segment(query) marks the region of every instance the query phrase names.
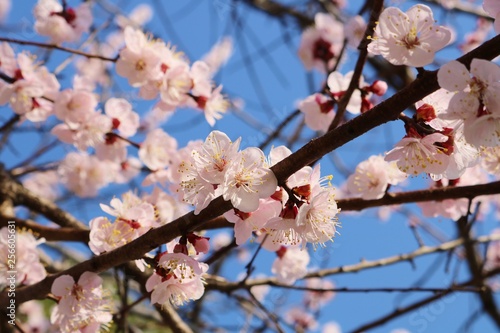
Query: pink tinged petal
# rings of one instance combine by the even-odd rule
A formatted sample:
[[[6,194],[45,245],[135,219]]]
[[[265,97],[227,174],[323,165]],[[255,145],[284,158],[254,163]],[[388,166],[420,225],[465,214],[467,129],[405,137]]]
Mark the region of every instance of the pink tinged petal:
[[[54,281],[51,288],[51,293],[55,295],[56,296],[61,297],[66,296],[70,294],[72,289],[75,282],[72,276],[68,275],[62,275],[54,280]]]
[[[500,80],[500,67],[490,61],[481,59],[473,59],[471,63],[471,69],[470,71],[472,75],[480,80],[485,83],[491,83],[496,82]]]
[[[79,279],[78,282],[79,285],[86,289],[94,289],[100,287],[102,284],[102,278],[101,278],[95,273],[87,271],[82,274]]]
[[[162,279],[158,274],[154,273],[150,276],[146,282],[146,283],[145,287],[148,292],[150,292],[154,289],[160,284]]]
[[[406,13],[409,19],[414,23],[418,33],[425,32],[432,27],[434,23],[433,12],[428,6],[419,4],[410,8]]]
[[[438,82],[440,87],[452,92],[461,91],[467,87],[471,79],[469,72],[465,66],[457,61],[451,61],[440,68],[438,72]]]
[[[389,38],[393,38],[394,35],[401,36],[405,35],[409,30],[409,23],[408,16],[399,9],[395,7],[387,7],[381,14],[379,20],[378,28],[382,37]]]
[[[124,31],[124,38],[127,48],[136,53],[140,53],[145,46],[146,42],[146,39],[144,35],[140,30],[136,30],[130,26],[127,26]]]
[[[234,230],[237,245],[241,245],[245,243],[251,236],[253,231],[253,226],[249,221],[240,219],[240,220],[235,223]]]

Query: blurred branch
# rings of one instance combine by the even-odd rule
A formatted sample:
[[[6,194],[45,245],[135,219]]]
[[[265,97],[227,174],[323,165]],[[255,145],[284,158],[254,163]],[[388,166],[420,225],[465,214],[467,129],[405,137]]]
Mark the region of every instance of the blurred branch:
[[[430,247],[424,246],[412,252],[372,261],[364,260],[357,264],[347,265],[310,272],[303,278],[322,277],[340,274],[351,273],[355,273],[367,269],[385,266],[407,261],[411,261],[416,258],[425,255],[454,250],[464,244],[464,240],[460,238],[449,242],[444,243],[438,246]],[[221,277],[210,276],[206,277],[207,289],[212,289],[224,292],[230,292],[239,289],[248,289],[255,286],[264,285],[268,285],[278,287],[289,287],[285,284],[279,283],[277,279],[273,277],[266,278],[250,279],[242,282],[231,282]],[[479,237],[472,241],[475,243],[486,243],[500,239],[500,234]]]
[[[0,37],[0,41],[18,44],[23,45],[35,46],[43,48],[59,50],[65,52],[83,56],[89,58],[94,58],[99,59],[104,61],[115,62],[118,60],[119,56],[118,54],[115,58],[111,58],[95,54],[91,54],[78,50],[64,47],[53,44],[49,44],[38,42],[21,40],[4,37]]]
[[[15,205],[21,205],[25,206],[34,212],[44,215],[48,219],[57,224],[63,227],[67,227],[82,230],[87,230],[86,226],[69,213],[62,209],[52,202],[37,195],[36,195],[17,182],[0,166],[0,197],[5,197],[10,198]]]
[[[295,19],[299,25],[303,28],[311,25],[315,22],[313,19],[301,12],[294,9],[294,8],[286,6],[277,2],[269,0],[241,0],[239,1],[246,4],[249,6],[262,11],[271,16],[279,18],[284,18],[289,16]]]
[[[373,328],[380,326],[391,320],[409,312],[419,308],[424,305],[429,304],[453,292],[453,290],[447,290],[437,294],[414,303],[408,306],[399,308],[387,315],[377,320],[362,326],[352,331],[352,333],[361,333]],[[500,267],[484,274],[484,278],[491,277],[500,274]],[[466,287],[474,284],[474,278],[464,283],[456,285],[456,287]]]

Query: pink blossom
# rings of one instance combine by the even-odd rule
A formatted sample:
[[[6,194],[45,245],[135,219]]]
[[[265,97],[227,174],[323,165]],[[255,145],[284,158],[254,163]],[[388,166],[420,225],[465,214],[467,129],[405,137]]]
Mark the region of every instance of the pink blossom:
[[[11,6],[11,0],[5,0],[0,2],[0,21],[4,21],[8,14],[10,10]]]
[[[101,325],[106,325],[112,320],[112,316],[110,312],[111,302],[107,298],[102,286],[102,279],[96,274],[92,272],[84,272],[76,284],[72,276],[68,275],[62,275],[55,279],[52,285],[51,292],[59,299],[58,305],[53,308],[51,316],[51,323],[56,325],[62,332],[98,332]]]
[[[156,129],[150,132],[149,132],[145,140],[141,144],[138,154],[142,162],[151,170],[157,170],[167,168],[173,161],[176,153],[177,145],[177,141],[166,133],[161,129]]]
[[[106,103],[104,108],[106,115],[110,117],[112,120],[113,129],[116,129],[121,135],[125,137],[129,137],[134,136],[139,126],[139,115],[133,111],[130,103],[124,99],[120,98],[110,98]]]
[[[318,244],[323,245],[326,241],[333,240],[333,238],[337,232],[337,228],[339,224],[336,216],[340,210],[337,208],[337,204],[335,200],[335,190],[332,188],[324,188],[324,189],[312,197],[310,203],[304,203],[299,209],[296,221],[296,228],[304,242],[313,243],[314,247]]]
[[[96,95],[90,92],[83,90],[77,90],[67,89],[61,92],[60,92],[54,104],[54,111],[56,116],[62,121],[71,124],[77,125],[84,122],[91,114],[95,113],[98,102]]]
[[[366,22],[362,16],[357,15],[350,18],[347,22],[345,28],[345,34],[349,44],[352,47],[357,48],[362,40],[363,40],[366,28]]]
[[[352,71],[344,75],[338,72],[334,72],[329,75],[327,80],[328,88],[332,96],[338,101],[343,97],[348,88],[354,72]],[[352,94],[352,95],[347,106],[347,111],[353,114],[359,114],[361,111],[361,93],[357,88]],[[361,75],[359,82],[360,87],[365,85],[363,77]]]
[[[51,38],[51,41],[57,44],[64,42],[75,42],[79,40],[82,34],[89,31],[93,19],[90,7],[90,3],[83,3],[75,9],[68,7],[63,10],[61,3],[55,0],[39,0],[33,11],[35,18],[35,31],[40,34]]]
[[[259,207],[256,211],[249,213],[245,213],[235,209],[233,209],[225,213],[224,216],[230,223],[235,223],[234,230],[236,240],[236,244],[241,245],[245,243],[253,234],[251,233],[262,229],[267,222],[272,218],[276,217],[280,214],[282,207],[280,202],[272,199],[260,199]]]
[[[27,320],[23,325],[23,328],[28,332],[37,333],[35,332],[41,333],[48,332],[49,327],[50,323],[49,319],[45,316],[43,307],[40,301],[32,300],[27,302],[23,303],[19,306],[19,312],[26,316]]]
[[[44,279],[47,275],[45,269],[40,260],[37,246],[44,242],[44,239],[37,240],[31,233],[13,229],[6,227],[0,228],[0,288],[2,289],[9,284],[6,277],[9,277],[8,271],[16,271],[15,278],[16,285],[29,285],[34,284]],[[15,270],[10,265],[13,260],[8,260],[11,256],[9,258],[9,246],[14,239],[16,245],[15,262]]]
[[[291,285],[295,283],[296,280],[304,277],[307,272],[307,266],[310,260],[310,257],[306,249],[301,249],[297,247],[287,247],[282,246],[277,252],[278,257],[274,261],[271,269],[272,273],[276,275],[277,279],[280,283]]]
[[[116,70],[119,75],[128,79],[130,85],[137,87],[144,85],[149,80],[155,80],[161,77],[162,73],[160,69],[160,65],[161,57],[154,46],[153,42],[149,41],[142,31],[127,26],[124,31],[124,35],[126,47],[120,51],[119,58],[116,64]]]
[[[298,108],[305,116],[305,122],[308,127],[313,130],[318,131],[327,132],[329,127],[335,116],[335,112],[333,111],[334,101],[321,94],[316,93],[299,102]]]
[[[225,173],[227,170],[231,160],[233,160],[237,155],[241,139],[240,137],[235,141],[233,143],[225,133],[218,131],[212,131],[207,137],[204,143],[199,148],[192,151],[192,155],[197,169],[201,178],[213,184],[220,184],[223,182]]]
[[[335,292],[331,291],[316,291],[308,290],[304,295],[304,302],[310,310],[319,310],[323,306],[332,300],[335,296]],[[321,278],[307,278],[306,281],[306,287],[313,289],[323,289],[327,290],[336,288],[335,287],[334,283],[328,280]]]
[[[42,171],[33,173],[23,180],[23,185],[34,194],[52,201],[56,200],[59,194],[57,188],[58,182],[59,184],[59,179],[56,171],[51,170],[47,171]]]
[[[212,90],[211,74],[209,65],[202,61],[197,61],[192,64],[190,71],[192,82],[192,95],[197,96],[204,96],[206,97],[210,95]]]
[[[381,55],[390,62],[395,65],[404,65],[417,67],[421,67],[429,64],[433,61],[435,52],[446,46],[451,41],[451,30],[443,26],[434,25],[434,21],[432,10],[427,6],[419,4],[412,7],[405,13],[395,7],[388,7],[381,13],[378,24],[375,30],[375,35],[368,47],[368,51],[372,54],[377,55]]]
[[[494,0],[484,0],[483,5],[484,10],[492,17],[495,18],[494,27],[496,32],[499,33],[500,31],[500,4],[498,1]]]
[[[229,103],[226,99],[221,93],[222,89],[222,84],[216,88],[207,96],[195,96],[194,98],[197,107],[204,111],[205,117],[208,123],[213,127],[216,121],[222,118],[222,114],[226,112],[229,106]]]
[[[209,66],[211,75],[212,76],[217,72],[218,72],[221,67],[225,65],[231,56],[233,52],[233,41],[231,37],[225,36],[219,41],[215,44],[207,54],[203,56],[201,60],[205,62]]]
[[[224,200],[230,200],[234,207],[244,212],[251,212],[257,210],[259,203],[259,198],[265,198],[270,196],[276,191],[277,185],[277,180],[274,174],[265,164],[265,157],[262,151],[258,148],[250,147],[238,153],[231,162],[225,174],[222,189]]]
[[[489,173],[495,175],[500,175],[500,147],[490,147],[483,149],[481,152],[481,158],[482,156],[481,164],[484,169]]]
[[[347,189],[353,194],[361,197],[366,200],[377,199],[384,196],[389,184],[395,185],[404,180],[407,175],[398,169],[395,163],[389,163],[385,161],[383,157],[378,155],[376,156],[371,156],[369,159],[362,162],[357,166],[354,174],[350,175],[347,181]]]
[[[107,163],[85,153],[70,152],[62,161],[58,168],[58,172],[62,184],[77,195],[81,197],[92,197],[96,196],[99,190],[110,182],[112,178]]]
[[[158,265],[153,274],[146,282],[146,291],[151,292],[152,290],[151,299],[152,303],[164,304],[169,303],[175,306],[180,306],[191,300],[197,300],[204,294],[203,275],[208,269],[208,265],[200,262],[182,253],[162,253],[159,257]]]
[[[456,94],[451,98],[448,111],[441,116],[443,119],[460,120],[464,120],[464,126],[463,133],[467,142],[477,147],[482,146],[496,146],[500,144],[500,114],[498,111],[500,108],[500,103],[497,97],[500,93],[500,67],[493,63],[486,60],[478,59],[472,59],[470,73],[465,66],[457,61],[453,61],[441,67],[438,73],[438,82],[441,87]]]
[[[26,54],[22,53],[17,56],[17,65],[15,68],[12,59],[12,50],[7,44],[3,44],[1,55],[6,57],[5,66],[3,64],[0,68],[13,72],[9,73],[15,81],[10,84],[0,84],[0,105],[9,103],[15,113],[33,122],[38,122],[46,120],[48,116],[52,114],[53,110],[53,103],[44,98],[54,99],[60,87],[59,83],[54,75],[50,73],[44,66],[35,66],[34,59]]]
[[[398,167],[401,171],[411,175],[417,175],[423,172],[429,173],[440,174],[446,170],[449,162],[449,155],[445,154],[442,147],[435,145],[448,141],[448,137],[439,133],[434,133],[424,137],[408,136],[404,137],[401,141],[396,144],[394,149],[388,152],[385,157],[385,161],[396,161]]]
[[[159,187],[155,187],[150,195],[143,196],[143,199],[147,202],[151,203],[154,207],[155,211],[158,215],[158,226],[166,224],[181,216],[182,216],[188,212],[188,208],[184,203],[180,202],[174,197],[161,190]]]
[[[307,312],[302,309],[296,307],[289,310],[285,315],[285,321],[294,327],[295,331],[302,332],[309,330],[314,330],[318,326],[317,322],[314,317],[311,313]]]
[[[138,4],[128,15],[128,17],[120,16],[116,16],[116,21],[117,25],[123,28],[130,25],[133,26],[142,26],[149,22],[152,18],[154,13],[150,5],[146,4]]]
[[[100,143],[104,143],[106,134],[112,130],[112,120],[107,116],[97,112],[95,112],[88,115],[83,122],[76,124],[71,124],[65,123],[56,125],[50,132],[59,138],[58,139],[68,144],[72,144],[80,150],[82,151],[86,151],[88,147],[94,147]]]
[[[343,25],[335,19],[329,14],[319,12],[315,16],[315,26],[305,29],[302,35],[298,52],[299,56],[307,70],[314,68],[322,72],[327,71],[333,67],[334,63],[338,60],[344,37],[344,32]]]

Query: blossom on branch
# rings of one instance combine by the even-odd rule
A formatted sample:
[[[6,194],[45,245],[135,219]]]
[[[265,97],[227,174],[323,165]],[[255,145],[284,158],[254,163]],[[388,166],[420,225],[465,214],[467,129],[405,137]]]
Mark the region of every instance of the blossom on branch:
[[[368,46],[368,51],[374,55],[382,55],[386,60],[395,65],[404,65],[417,67],[421,67],[429,64],[433,61],[435,53],[446,46],[451,40],[452,35],[451,30],[443,26],[435,25],[432,10],[427,6],[419,4],[412,7],[405,13],[395,7],[388,7],[381,14],[372,41]]]

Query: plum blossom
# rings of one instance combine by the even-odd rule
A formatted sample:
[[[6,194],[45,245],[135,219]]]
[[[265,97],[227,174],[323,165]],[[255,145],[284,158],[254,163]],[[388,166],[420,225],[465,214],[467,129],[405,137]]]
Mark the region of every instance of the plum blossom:
[[[500,240],[497,240],[490,243],[487,250],[485,268],[490,270],[495,268],[500,267]],[[494,229],[491,233],[491,236],[496,236],[500,235],[500,229],[496,228],[498,229]]]
[[[142,162],[151,170],[158,170],[166,168],[172,163],[176,156],[177,142],[176,140],[161,129],[156,129],[150,132],[140,146],[138,154]]]
[[[327,132],[329,127],[333,120],[335,116],[335,112],[333,111],[334,101],[331,99],[321,94],[316,93],[299,102],[298,109],[305,115],[304,119],[307,126],[311,129],[317,131]]]
[[[440,86],[450,92],[455,93],[450,101],[448,111],[441,116],[444,119],[459,120],[463,120],[464,124],[463,131],[465,140],[469,143],[477,147],[482,146],[496,146],[500,144],[500,103],[497,98],[500,94],[500,67],[489,61],[481,59],[473,59],[471,63],[470,71],[462,64],[456,61],[450,62],[442,67],[438,72],[438,82]]]
[[[64,42],[75,42],[79,40],[82,34],[88,32],[93,20],[92,14],[90,8],[91,4],[87,2],[83,3],[74,9],[70,7],[64,8],[62,4],[56,0],[39,0],[33,11],[35,18],[35,31],[41,35],[50,37],[51,41],[57,44]]]
[[[382,55],[386,60],[395,65],[404,65],[417,67],[421,67],[429,64],[433,61],[435,52],[445,47],[450,41],[452,36],[451,30],[443,26],[435,25],[432,10],[427,6],[419,4],[412,7],[405,13],[395,7],[388,7],[381,14],[372,41],[368,46],[368,51],[374,55]]]
[[[109,171],[109,167],[107,163],[100,160],[96,157],[85,153],[70,152],[64,159],[59,166],[57,171],[60,177],[61,183],[77,195],[81,197],[94,197],[102,187],[106,186],[112,179],[112,175]]]
[[[499,33],[500,31],[500,4],[498,1],[494,0],[484,0],[483,5],[484,10],[492,17],[495,18],[494,27],[496,32]]]
[[[59,83],[54,75],[48,72],[46,67],[36,65],[33,57],[23,53],[18,54],[16,62],[14,59],[14,52],[7,43],[3,43],[0,52],[2,59],[1,70],[12,79],[11,83],[0,83],[0,106],[9,103],[13,111],[24,119],[27,119],[33,122],[39,122],[44,121],[53,113],[53,103],[47,99],[54,100],[60,87]]]
[[[328,71],[339,57],[344,37],[344,30],[343,25],[332,16],[325,13],[317,13],[315,16],[315,26],[305,29],[302,35],[298,52],[299,56],[307,70],[316,69],[322,72]]]
[[[47,275],[45,269],[40,260],[37,246],[43,243],[45,239],[36,240],[33,234],[19,230],[12,229],[9,227],[4,227],[0,229],[0,290],[9,284],[6,277],[9,277],[8,271],[16,271],[15,283],[19,285],[30,285],[38,282],[44,279]],[[15,270],[10,265],[12,262],[12,254],[9,250],[9,244],[13,244],[12,240],[15,240],[16,249],[15,256]]]
[[[18,309],[20,313],[27,317],[27,321],[23,325],[25,331],[34,333],[37,332],[42,333],[47,332],[50,326],[50,322],[48,318],[44,315],[44,309],[40,301],[32,300],[21,304]]]
[[[440,174],[446,170],[450,159],[448,155],[444,152],[444,148],[438,145],[448,141],[449,137],[440,133],[434,133],[423,137],[411,129],[409,134],[396,144],[394,148],[386,154],[385,159],[387,162],[395,161],[398,167],[401,171],[410,175],[417,175],[424,172],[429,173]]]
[[[61,332],[99,332],[101,326],[105,326],[110,323],[112,319],[111,310],[111,302],[102,286],[102,279],[96,274],[92,272],[84,272],[79,278],[76,284],[73,277],[69,275],[62,275],[55,279],[52,285],[51,292],[58,300],[58,305],[52,309],[51,318],[51,323],[55,325]]]
[[[225,65],[231,56],[233,52],[233,41],[231,37],[226,36],[216,43],[207,54],[203,56],[201,60],[205,62],[209,67],[210,72],[212,76],[217,72],[218,72],[221,67]]]
[[[88,91],[80,90],[67,89],[61,92],[60,92],[54,104],[54,112],[57,118],[71,126],[77,126],[82,123],[91,116],[95,112],[98,102],[96,95]]]
[[[357,48],[362,40],[364,36],[366,28],[366,22],[362,16],[357,15],[350,18],[347,22],[345,28],[345,33],[348,43],[352,47]]]
[[[4,21],[8,14],[10,10],[11,6],[11,0],[5,0],[0,2],[0,22]]]
[[[327,81],[329,91],[332,96],[338,101],[340,100],[347,90],[354,72],[350,71],[345,76],[338,72],[334,72],[329,75]],[[361,111],[361,107],[362,101],[361,92],[357,89],[353,91],[353,92],[348,104],[346,108],[347,111],[353,114],[359,114]],[[358,85],[361,87],[365,85],[363,77],[361,75]]]
[[[104,109],[106,115],[111,118],[113,127],[115,129],[124,137],[129,137],[134,136],[139,126],[139,115],[133,111],[130,103],[124,99],[120,98],[111,98],[107,100]]]
[[[276,191],[277,185],[277,180],[274,174],[265,164],[265,157],[261,149],[250,147],[244,150],[239,152],[231,162],[224,176],[224,180],[222,184],[222,192],[224,200],[230,200],[234,207],[246,213],[257,210],[259,203],[259,199],[268,197]]]
[[[486,148],[481,151],[481,155],[482,159],[481,164],[484,169],[489,173],[495,175],[500,176],[500,147],[496,146],[498,147],[490,147]]]
[[[222,89],[222,84],[216,88],[207,96],[193,96],[196,102],[196,106],[200,109],[204,111],[205,117],[208,123],[213,127],[216,121],[222,118],[222,114],[226,112],[229,106],[229,103],[226,99],[221,93]]]
[[[72,144],[81,151],[86,151],[88,147],[94,147],[105,142],[106,138],[106,134],[112,130],[112,118],[98,112],[94,112],[89,114],[82,122],[76,124],[66,123],[59,124],[52,128],[51,133],[58,137],[58,139],[65,143]]]
[[[193,158],[200,176],[204,180],[213,184],[218,184],[222,183],[224,179],[224,175],[227,170],[231,160],[233,160],[237,155],[241,139],[239,138],[235,141],[233,143],[225,133],[218,131],[212,131],[207,137],[202,146],[192,151]]]
[[[161,59],[159,52],[154,46],[154,42],[149,41],[144,33],[129,26],[127,26],[124,31],[124,36],[126,47],[120,51],[119,57],[116,66],[116,70],[119,75],[128,79],[130,85],[136,87],[143,85],[149,80],[155,80],[160,78],[162,73],[160,69]]]
[[[241,245],[245,243],[252,235],[253,232],[263,229],[265,224],[272,218],[276,217],[280,214],[282,207],[281,203],[273,199],[260,199],[259,207],[255,212],[247,213],[234,209],[233,209],[225,213],[224,216],[230,223],[235,223],[234,230],[236,240],[236,244]]]
[[[275,274],[279,282],[290,285],[294,284],[296,280],[303,278],[307,272],[307,266],[310,261],[310,257],[306,249],[301,249],[298,247],[286,247],[282,246],[277,252],[277,257],[273,263],[271,270],[273,274]]]
[[[52,201],[55,201],[59,195],[57,187],[59,180],[57,172],[53,170],[43,171],[33,173],[25,179],[23,179],[23,183],[24,187],[25,187],[36,195],[40,196]]]
[[[110,215],[115,217],[115,221],[111,222],[107,217],[99,217],[95,218],[90,221],[90,237],[89,245],[92,251],[96,254],[110,251],[128,243],[147,232],[149,230],[157,225],[157,218],[155,208],[152,204],[141,199],[131,192],[126,192],[123,196],[123,201],[117,198],[113,198],[110,203],[111,206],[100,204],[102,210]]]
[[[154,273],[146,282],[146,291],[151,292],[151,302],[161,304],[171,304],[175,306],[180,306],[191,300],[198,300],[204,293],[203,274],[207,272],[208,268],[207,264],[201,263],[183,253],[168,253],[164,252],[158,256],[158,263]]]
[[[313,315],[312,314],[297,307],[294,307],[288,311],[285,315],[285,321],[294,327],[296,332],[304,332],[310,330],[315,330],[318,324]]]
[[[331,301],[335,296],[335,292],[331,291],[318,291],[308,290],[304,295],[304,302],[310,310],[318,310],[327,303]],[[335,288],[335,284],[329,280],[322,278],[307,278],[306,281],[306,287],[314,289],[322,289],[326,290]]]
[[[366,200],[378,199],[384,196],[389,185],[396,185],[406,179],[407,175],[399,170],[394,162],[390,163],[385,161],[383,157],[378,155],[375,155],[357,165],[354,175],[350,175],[347,181],[347,187],[349,192]]]

